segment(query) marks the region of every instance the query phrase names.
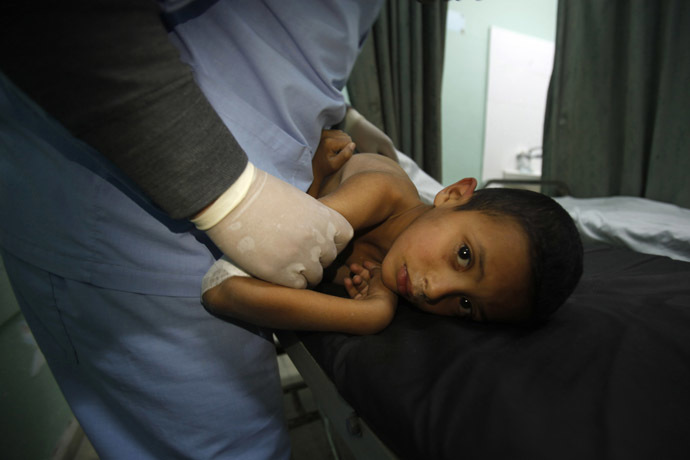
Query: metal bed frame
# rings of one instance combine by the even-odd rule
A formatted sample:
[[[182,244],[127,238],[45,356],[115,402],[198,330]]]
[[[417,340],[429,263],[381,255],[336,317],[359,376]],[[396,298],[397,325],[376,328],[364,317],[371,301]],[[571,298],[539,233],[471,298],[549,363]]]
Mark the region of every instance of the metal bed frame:
[[[345,445],[356,459],[392,460],[397,458],[360,417],[356,412],[342,397],[331,380],[303,344],[295,332],[289,331],[274,331],[279,343],[278,348],[284,350],[297,369],[304,381],[311,391],[324,424],[334,456],[338,460],[339,457],[331,437],[334,432]],[[305,414],[305,420],[314,420],[313,415]],[[285,392],[292,390],[283,388]]]

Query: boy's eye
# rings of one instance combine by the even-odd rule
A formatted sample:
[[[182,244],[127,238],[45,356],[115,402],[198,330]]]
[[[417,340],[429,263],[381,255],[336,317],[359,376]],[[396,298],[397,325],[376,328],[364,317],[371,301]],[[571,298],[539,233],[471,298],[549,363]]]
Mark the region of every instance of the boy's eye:
[[[460,300],[460,304],[461,308],[469,312],[470,316],[472,312],[472,303],[465,297],[461,297]]]
[[[463,245],[458,251],[457,256],[457,261],[461,267],[466,267],[470,265],[471,259],[471,251],[467,245]]]

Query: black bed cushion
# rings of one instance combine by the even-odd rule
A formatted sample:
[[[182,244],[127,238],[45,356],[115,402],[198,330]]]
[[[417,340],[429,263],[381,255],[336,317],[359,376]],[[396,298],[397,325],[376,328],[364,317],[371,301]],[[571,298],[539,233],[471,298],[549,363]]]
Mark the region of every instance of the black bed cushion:
[[[302,341],[333,381],[343,396],[386,444],[401,458],[438,459],[653,459],[690,458],[690,263],[636,253],[628,250],[599,247],[585,250],[585,273],[575,293],[545,325],[530,329],[512,326],[474,324],[424,313],[402,303],[391,326],[376,335],[359,337],[328,333],[302,333]]]

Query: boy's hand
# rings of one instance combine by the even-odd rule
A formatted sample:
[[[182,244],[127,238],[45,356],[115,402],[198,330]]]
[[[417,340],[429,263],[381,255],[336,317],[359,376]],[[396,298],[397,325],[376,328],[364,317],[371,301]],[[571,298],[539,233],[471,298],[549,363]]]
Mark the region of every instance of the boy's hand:
[[[323,130],[319,145],[312,161],[312,166],[315,182],[320,182],[326,177],[338,171],[351,157],[355,150],[355,146],[350,137],[345,132],[338,130]]]
[[[371,274],[369,270],[358,264],[355,263],[350,265],[350,276],[344,279],[344,284],[349,295],[352,299],[359,300],[364,298],[368,295],[369,283],[371,279]]]
[[[382,324],[382,328],[392,321],[397,304],[397,297],[392,291],[385,287],[382,281],[381,270],[381,266],[368,261],[364,261],[364,266],[357,264],[350,264],[351,276],[344,279],[344,284],[349,296],[355,300],[361,300],[370,303],[372,308],[372,312],[376,312]]]

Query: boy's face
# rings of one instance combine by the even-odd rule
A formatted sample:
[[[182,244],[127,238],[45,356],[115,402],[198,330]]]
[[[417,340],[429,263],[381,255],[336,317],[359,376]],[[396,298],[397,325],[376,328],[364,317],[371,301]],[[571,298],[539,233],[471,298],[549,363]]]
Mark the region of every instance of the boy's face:
[[[493,321],[506,322],[526,319],[529,313],[527,303],[530,279],[530,268],[528,239],[521,227],[510,218],[489,216],[479,211],[454,211],[456,206],[469,200],[476,184],[475,179],[465,179],[441,191],[434,202],[435,207],[421,216],[405,229],[393,243],[382,264],[383,281],[386,286],[423,310],[440,315],[458,316],[479,321]]]

